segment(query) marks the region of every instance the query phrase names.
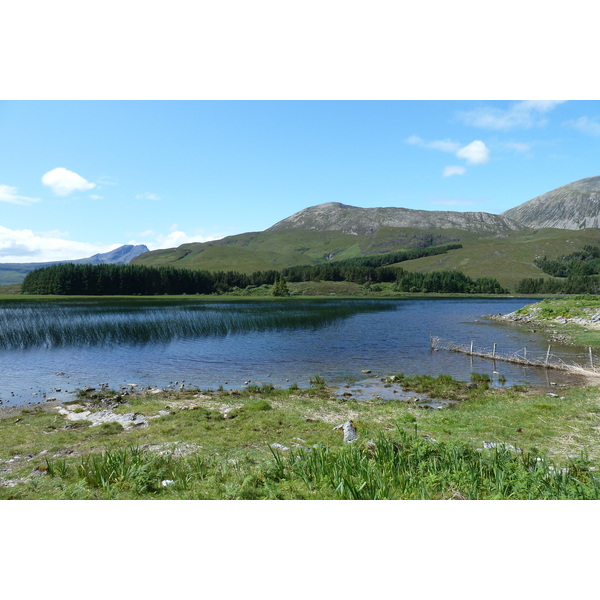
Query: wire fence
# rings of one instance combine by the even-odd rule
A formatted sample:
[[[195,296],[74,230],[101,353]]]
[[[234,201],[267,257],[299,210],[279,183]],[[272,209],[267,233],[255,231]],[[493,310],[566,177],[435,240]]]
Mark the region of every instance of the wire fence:
[[[475,348],[473,341],[469,344],[460,344],[431,335],[431,350],[444,350],[452,352],[457,352],[488,359],[530,366],[569,371],[577,371],[596,374],[600,373],[596,366],[600,366],[600,358],[594,356],[590,346],[587,353],[570,355],[568,361],[552,353],[552,348],[550,344],[546,352],[532,352],[525,347],[514,352],[498,352],[498,346],[495,342],[492,348]]]

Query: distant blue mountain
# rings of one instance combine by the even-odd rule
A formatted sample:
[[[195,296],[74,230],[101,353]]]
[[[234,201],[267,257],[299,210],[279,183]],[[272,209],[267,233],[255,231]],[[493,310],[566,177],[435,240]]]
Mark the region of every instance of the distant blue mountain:
[[[87,258],[72,260],[48,262],[36,263],[0,263],[0,285],[9,285],[22,283],[26,275],[31,271],[40,268],[53,265],[69,263],[78,264],[127,264],[136,257],[141,254],[149,251],[146,245],[124,245],[106,253],[99,253]]]
[[[96,254],[88,258],[79,259],[71,261],[63,261],[66,262],[71,262],[77,264],[127,264],[137,256],[150,250],[144,245],[124,245],[109,252]]]

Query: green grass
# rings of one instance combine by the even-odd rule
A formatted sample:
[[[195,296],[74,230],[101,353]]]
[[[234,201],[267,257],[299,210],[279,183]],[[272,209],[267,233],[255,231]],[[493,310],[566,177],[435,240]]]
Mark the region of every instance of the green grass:
[[[443,270],[460,270],[471,278],[488,277],[492,274],[502,286],[512,289],[523,278],[549,278],[532,262],[539,257],[555,258],[582,249],[585,245],[597,243],[598,229],[589,229],[577,231],[554,229],[542,229],[523,232],[512,232],[504,237],[484,236],[477,236],[473,234],[462,235],[460,241],[464,247],[442,255],[421,258],[398,265],[407,270],[421,272],[429,272]]]
[[[538,327],[554,328],[559,327],[561,335],[566,336],[572,343],[582,346],[600,346],[600,330],[592,328],[588,325],[571,321],[565,324],[555,322],[557,318],[570,319],[585,319],[589,321],[591,317],[600,311],[600,296],[588,295],[580,295],[561,298],[551,298],[545,299],[533,305],[528,305],[515,312],[520,315],[529,315]]]
[[[321,380],[309,389],[257,386],[230,392],[169,392],[156,396],[134,395],[115,408],[114,412],[135,412],[151,417],[148,428],[125,429],[112,423],[91,427],[89,422],[68,421],[46,404],[28,408],[20,414],[0,418],[0,468],[0,481],[23,480],[13,487],[0,486],[1,499],[132,499],[141,498],[188,499],[276,499],[563,498],[597,498],[598,484],[593,467],[600,467],[597,433],[600,422],[599,387],[559,389],[560,398],[525,388],[488,388],[488,382],[458,382],[449,377],[405,376],[398,374],[389,379],[408,389],[426,391],[434,397],[457,400],[453,406],[437,410],[426,409],[416,402],[356,401],[336,398]],[[333,428],[351,418],[359,431],[358,441],[344,445],[341,433]],[[523,453],[499,449],[480,451],[484,440],[521,448]],[[90,401],[80,400],[69,407],[95,408]],[[284,451],[270,449],[275,442],[291,449]]]

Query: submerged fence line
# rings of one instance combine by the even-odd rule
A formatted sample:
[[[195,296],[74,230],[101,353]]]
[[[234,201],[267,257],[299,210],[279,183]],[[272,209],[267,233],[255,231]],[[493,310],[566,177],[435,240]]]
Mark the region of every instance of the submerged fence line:
[[[498,352],[498,346],[495,342],[492,349],[475,348],[472,340],[470,345],[452,342],[436,336],[430,335],[431,350],[444,350],[452,352],[456,352],[488,359],[529,366],[533,366],[559,370],[572,371],[576,370],[590,372],[599,373],[596,364],[600,364],[600,360],[594,357],[591,346],[586,354],[573,355],[573,359],[582,359],[583,364],[572,361],[568,362],[551,352],[553,346],[549,345],[547,351],[542,353],[531,352],[525,347],[515,352],[505,353]]]

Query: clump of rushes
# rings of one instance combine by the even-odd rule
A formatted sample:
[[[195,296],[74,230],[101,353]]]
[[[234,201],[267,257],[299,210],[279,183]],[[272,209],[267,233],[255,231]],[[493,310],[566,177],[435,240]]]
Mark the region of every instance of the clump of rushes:
[[[487,388],[492,379],[490,375],[480,373],[472,372],[470,378],[471,382],[483,387]]]
[[[326,386],[326,384],[325,380],[321,375],[317,374],[316,373],[309,381],[310,385],[318,388],[322,388]]]
[[[295,450],[288,454],[273,452],[274,470],[282,480],[301,481],[314,495],[344,499],[376,500],[381,499],[558,499],[600,499],[600,479],[591,472],[587,460],[583,457],[571,462],[570,466],[562,470],[532,454],[512,452],[502,447],[482,452],[464,443],[437,443],[403,432],[396,440],[382,435],[367,444],[349,444],[337,449],[319,445],[311,451]]]
[[[432,397],[448,400],[462,400],[470,397],[473,391],[468,384],[455,380],[449,375],[441,375],[434,377],[427,375],[413,375],[407,376],[403,374],[396,374],[386,379],[387,382],[399,384],[404,390],[422,394],[427,394]]]

